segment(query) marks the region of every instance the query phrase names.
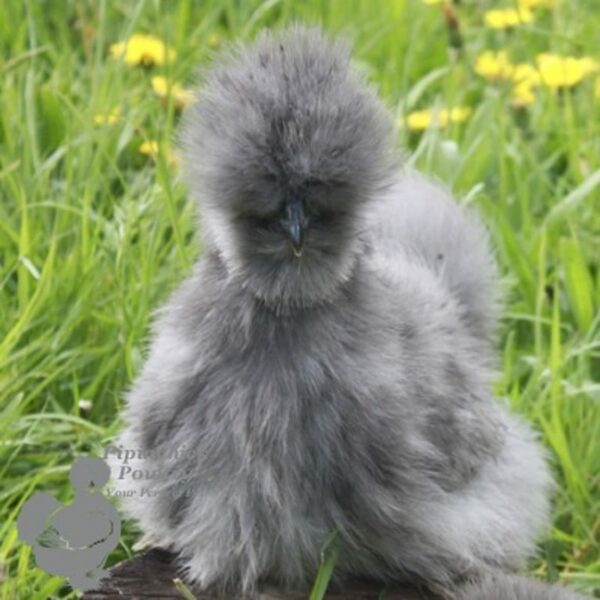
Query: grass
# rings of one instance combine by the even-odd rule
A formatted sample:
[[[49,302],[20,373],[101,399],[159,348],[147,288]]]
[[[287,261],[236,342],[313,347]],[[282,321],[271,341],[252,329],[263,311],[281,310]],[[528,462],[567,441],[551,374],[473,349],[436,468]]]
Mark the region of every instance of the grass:
[[[354,40],[356,58],[397,116],[429,106],[471,106],[472,114],[466,122],[417,134],[398,127],[398,144],[411,151],[410,162],[443,180],[460,198],[479,206],[491,230],[498,253],[506,299],[498,351],[501,361],[496,392],[536,425],[549,451],[557,480],[552,527],[529,569],[534,576],[600,594],[600,101],[595,92],[597,73],[575,88],[556,93],[540,88],[535,103],[524,110],[512,107],[507,85],[488,83],[473,72],[475,57],[485,49],[506,49],[518,60],[529,60],[542,51],[600,58],[600,15],[595,0],[562,0],[554,10],[538,10],[534,21],[509,32],[485,29],[481,12],[493,2],[462,2],[455,10],[461,32],[450,34],[440,6],[427,6],[419,0],[311,0],[134,2],[125,0],[48,2],[5,0],[0,5],[0,501],[0,586],[2,599],[75,597],[63,580],[37,569],[29,546],[19,541],[15,523],[21,505],[32,492],[46,489],[64,503],[72,499],[67,473],[76,455],[95,453],[116,433],[123,392],[142,364],[151,313],[187,273],[200,249],[194,235],[195,212],[167,155],[179,115],[172,101],[165,108],[151,91],[150,78],[156,72],[190,85],[196,65],[207,63],[214,48],[229,39],[251,39],[260,28],[297,20],[322,23],[329,31],[346,31]],[[167,68],[131,68],[109,56],[109,45],[139,31],[162,36],[177,52],[177,60]],[[126,525],[120,548],[111,557],[112,562],[129,554],[136,534]],[[119,106],[122,114],[118,123],[95,126],[94,117]],[[155,161],[138,153],[139,145],[156,139],[162,149]]]

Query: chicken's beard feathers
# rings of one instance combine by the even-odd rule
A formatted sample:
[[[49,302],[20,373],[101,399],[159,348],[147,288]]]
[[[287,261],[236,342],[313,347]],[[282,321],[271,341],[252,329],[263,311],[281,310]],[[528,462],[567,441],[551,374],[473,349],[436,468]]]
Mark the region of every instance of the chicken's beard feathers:
[[[311,230],[301,257],[295,257],[287,241],[277,234],[261,233],[243,225],[232,223],[217,211],[204,210],[204,235],[206,244],[219,255],[225,266],[229,277],[251,293],[256,299],[276,312],[283,314],[312,307],[333,301],[352,277],[360,256],[367,246],[362,234],[364,227],[361,215],[357,215],[347,223],[343,223],[335,229],[322,232]]]

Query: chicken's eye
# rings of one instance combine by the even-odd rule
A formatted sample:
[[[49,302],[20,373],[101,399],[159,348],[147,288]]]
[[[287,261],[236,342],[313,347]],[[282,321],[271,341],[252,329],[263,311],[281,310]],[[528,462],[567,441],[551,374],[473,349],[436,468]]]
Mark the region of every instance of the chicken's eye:
[[[308,210],[308,215],[312,223],[316,225],[325,226],[325,227],[334,223],[338,216],[339,211],[334,210],[329,208],[319,207],[314,207]]]
[[[335,222],[336,218],[336,213],[333,211],[321,211],[315,218],[316,221],[323,225],[329,225]]]
[[[255,215],[247,219],[250,225],[257,229],[270,231],[279,230],[281,227],[279,221],[279,214],[274,214],[270,215]]]

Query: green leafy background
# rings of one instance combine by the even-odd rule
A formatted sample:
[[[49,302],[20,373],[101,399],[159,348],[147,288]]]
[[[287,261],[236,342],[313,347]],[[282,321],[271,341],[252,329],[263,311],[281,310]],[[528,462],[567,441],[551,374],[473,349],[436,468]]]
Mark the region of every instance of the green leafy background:
[[[444,181],[463,202],[477,204],[490,228],[501,267],[506,302],[502,320],[496,393],[534,423],[549,451],[557,483],[552,526],[528,568],[531,575],[592,594],[600,589],[600,443],[600,100],[596,73],[574,88],[556,93],[541,88],[533,105],[523,110],[512,106],[509,86],[487,82],[474,72],[475,59],[484,49],[507,50],[515,60],[532,61],[540,51],[600,59],[600,7],[597,0],[561,0],[553,10],[536,10],[534,21],[510,31],[491,31],[483,25],[483,11],[502,2],[464,1],[454,6],[428,6],[419,0],[340,0],[66,1],[2,0],[0,8],[0,592],[5,600],[74,596],[68,585],[36,568],[29,546],[20,542],[14,521],[22,504],[34,491],[47,490],[66,503],[73,499],[67,475],[76,455],[99,452],[119,427],[118,415],[124,392],[143,362],[151,313],[186,274],[201,249],[194,231],[195,211],[168,156],[179,116],[173,102],[162,103],[152,91],[150,78],[158,73],[188,86],[194,85],[196,68],[230,39],[249,40],[261,29],[295,21],[320,23],[330,32],[344,32],[353,40],[357,65],[366,72],[398,119],[397,144],[410,152],[409,162]],[[165,67],[132,68],[110,56],[109,46],[136,32],[158,35],[177,51],[177,60]],[[473,112],[467,122],[412,134],[399,124],[405,114],[431,106],[470,106]],[[110,557],[112,563],[130,554],[137,532],[127,523],[121,545]],[[93,118],[120,106],[121,116],[117,123],[96,126]],[[139,153],[139,145],[155,139],[162,150],[155,160]],[[460,30],[448,28],[448,19],[457,21]]]

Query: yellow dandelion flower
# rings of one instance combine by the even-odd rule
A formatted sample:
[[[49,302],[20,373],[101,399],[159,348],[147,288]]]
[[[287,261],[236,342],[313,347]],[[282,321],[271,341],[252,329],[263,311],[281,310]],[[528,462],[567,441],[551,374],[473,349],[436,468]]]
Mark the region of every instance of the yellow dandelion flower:
[[[554,7],[556,3],[555,0],[518,0],[518,4],[519,8],[523,9],[542,8],[550,8]]]
[[[535,86],[541,84],[541,78],[540,71],[534,66],[528,63],[519,63],[515,65],[511,78],[517,84],[526,84],[530,86]]]
[[[445,4],[447,0],[422,0],[423,3],[428,5]]]
[[[513,90],[512,103],[516,106],[522,107],[529,106],[534,103],[536,98],[534,93],[532,84],[526,81],[524,81],[514,86]]]
[[[579,58],[571,57],[566,57],[554,54],[545,53],[537,56],[537,61],[541,83],[550,88],[555,89],[574,86],[578,84],[587,76],[599,68],[598,62],[588,57]]]
[[[175,51],[167,46],[160,38],[151,35],[143,34],[134,34],[128,40],[119,42],[110,46],[110,52],[113,57],[124,59],[127,65],[131,66],[140,65],[162,65],[168,62],[172,62],[176,55]]]
[[[446,111],[446,119],[451,123],[460,123],[466,121],[470,117],[472,110],[468,107],[454,107],[449,110],[450,111]],[[441,113],[444,114],[444,111]]]
[[[149,140],[144,142],[140,145],[138,149],[139,153],[149,157],[156,160],[161,153],[161,147],[156,140]],[[177,162],[176,158],[174,154],[170,148],[162,149],[166,162],[170,164],[176,164]]]
[[[150,140],[142,143],[139,147],[139,152],[144,155],[154,158],[158,157],[160,148],[158,142],[154,140]]]
[[[475,69],[476,73],[488,80],[492,81],[510,79],[514,70],[514,66],[508,57],[507,52],[503,51],[496,52],[490,51],[485,51],[476,58]]]
[[[538,86],[541,82],[540,74],[537,68],[530,64],[526,63],[515,64],[511,77],[514,84],[513,91],[512,101],[515,106],[524,107],[529,106],[535,102],[534,87]]]
[[[193,101],[195,95],[190,90],[183,88],[179,83],[171,83],[170,85],[166,78],[161,76],[156,76],[151,78],[151,84],[154,91],[157,96],[162,99],[167,99],[170,93],[174,101],[176,108],[182,109]]]
[[[106,113],[102,113],[95,115],[93,120],[95,125],[101,126],[107,124],[111,125],[115,123],[119,120],[121,115],[121,111],[120,107],[114,107],[110,112]]]
[[[426,129],[432,124],[433,120],[433,113],[428,110],[423,110],[421,111],[415,111],[410,113],[406,118],[404,122],[408,128],[412,131],[421,131]]]
[[[451,123],[458,123],[463,122],[471,115],[471,109],[467,107],[454,107],[449,109],[445,108],[439,109],[429,109],[412,112],[407,115],[406,119],[400,122],[412,131],[422,131],[434,125],[442,128],[446,127]]]
[[[484,22],[489,28],[496,29],[505,29],[513,27],[533,21],[534,16],[531,10],[526,8],[520,8],[516,9],[508,8],[506,9],[497,9],[489,10],[484,13]]]
[[[592,58],[588,57],[584,57],[579,59],[583,70],[584,70],[585,75],[598,71],[600,68],[600,63],[596,60]]]
[[[513,90],[512,103],[517,106],[528,106],[534,103],[535,99],[533,88],[540,84],[540,75],[537,69],[532,65],[525,63],[513,64],[509,59],[507,53],[503,51],[497,52],[487,51],[478,56],[475,67],[475,71],[483,77],[491,81],[505,80],[513,82]]]

